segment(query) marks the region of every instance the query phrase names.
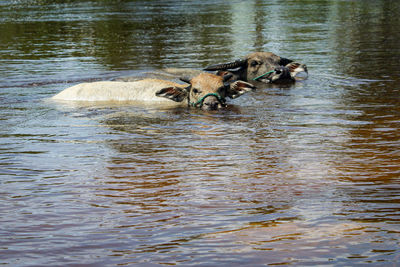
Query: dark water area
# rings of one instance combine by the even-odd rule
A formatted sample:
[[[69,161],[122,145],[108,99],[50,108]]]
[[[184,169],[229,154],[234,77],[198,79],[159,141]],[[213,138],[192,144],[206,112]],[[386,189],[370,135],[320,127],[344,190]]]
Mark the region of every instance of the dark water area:
[[[0,264],[8,266],[190,266],[262,266],[266,265],[325,266],[398,266],[400,260],[400,1],[256,1],[171,1],[0,1]],[[309,78],[290,86],[266,86],[231,101],[227,109],[220,112],[204,112],[188,108],[179,109],[130,105],[126,103],[80,105],[53,103],[48,98],[64,89],[83,81],[108,80],[176,67],[201,69],[211,64],[231,61],[256,51],[269,51],[308,65]]]

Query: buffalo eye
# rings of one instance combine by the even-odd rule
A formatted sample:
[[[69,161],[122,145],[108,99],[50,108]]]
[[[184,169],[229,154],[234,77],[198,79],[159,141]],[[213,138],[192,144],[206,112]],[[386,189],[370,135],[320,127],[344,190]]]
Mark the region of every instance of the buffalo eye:
[[[249,64],[253,67],[254,67],[260,64],[258,61],[253,61]]]
[[[200,92],[198,89],[194,88],[193,91],[194,95],[195,94],[201,93]]]

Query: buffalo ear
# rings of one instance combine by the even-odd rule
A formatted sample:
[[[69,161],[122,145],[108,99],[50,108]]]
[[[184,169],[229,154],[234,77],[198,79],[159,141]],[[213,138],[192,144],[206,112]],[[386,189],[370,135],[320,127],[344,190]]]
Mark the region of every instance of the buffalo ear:
[[[308,77],[308,73],[307,66],[304,64],[302,64],[297,62],[293,62],[288,64],[285,66],[289,69],[291,77],[296,79],[297,80],[303,80],[307,78]]]
[[[256,88],[255,86],[249,83],[239,80],[240,81],[236,81],[230,84],[228,89],[227,92],[227,96],[233,99],[238,97],[248,92],[255,90]]]
[[[308,73],[308,72],[307,68],[305,64],[303,64],[296,62],[292,62],[288,64],[287,63],[286,67],[289,68],[290,72],[298,72],[303,71],[307,73]]]
[[[162,97],[173,100],[173,101],[178,102],[182,102],[187,96],[188,92],[186,89],[175,86],[171,87],[169,87],[161,89],[155,93],[157,97]]]

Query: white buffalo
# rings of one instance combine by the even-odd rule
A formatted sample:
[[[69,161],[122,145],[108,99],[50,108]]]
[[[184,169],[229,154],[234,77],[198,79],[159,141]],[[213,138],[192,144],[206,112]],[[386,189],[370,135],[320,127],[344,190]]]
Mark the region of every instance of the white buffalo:
[[[202,73],[192,78],[182,78],[181,80],[189,84],[181,84],[170,81],[155,79],[146,79],[130,82],[106,81],[79,84],[66,89],[51,98],[54,100],[63,101],[97,101],[101,102],[118,101],[136,101],[148,103],[159,103],[178,106],[186,105],[206,110],[217,110],[226,106],[226,97],[235,98],[255,89],[255,85],[242,81],[228,82],[232,75],[220,76],[209,73]]]

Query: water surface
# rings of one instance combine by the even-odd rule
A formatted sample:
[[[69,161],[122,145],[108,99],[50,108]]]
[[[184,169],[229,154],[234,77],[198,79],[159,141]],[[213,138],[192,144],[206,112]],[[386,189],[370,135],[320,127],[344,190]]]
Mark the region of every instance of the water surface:
[[[0,263],[12,266],[105,266],[122,265],[141,266],[188,265],[204,266],[317,265],[352,266],[357,265],[396,266],[400,257],[400,86],[400,26],[398,1],[198,1],[165,1],[82,1],[78,3],[71,1],[0,1],[0,210]],[[83,81],[106,80],[172,67],[188,67],[200,69],[210,64],[234,60],[254,51],[269,51],[307,64],[310,78],[291,86],[267,86],[230,102],[226,111],[208,113],[186,108],[175,109],[124,104],[72,105],[50,102],[48,98],[66,88]]]

